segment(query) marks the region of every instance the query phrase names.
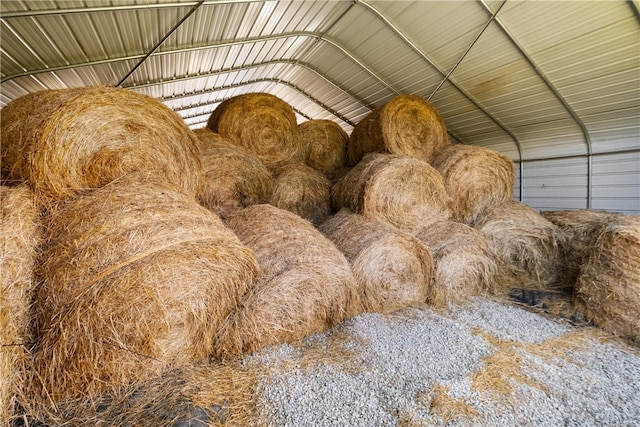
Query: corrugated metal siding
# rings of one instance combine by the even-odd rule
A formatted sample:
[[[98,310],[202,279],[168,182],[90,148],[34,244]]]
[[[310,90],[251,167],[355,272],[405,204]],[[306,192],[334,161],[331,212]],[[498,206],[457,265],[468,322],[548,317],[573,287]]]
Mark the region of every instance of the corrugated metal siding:
[[[550,160],[530,161],[523,164],[523,202],[538,210],[581,209],[587,208],[587,157],[581,157]]]
[[[593,157],[593,208],[615,211],[629,214],[640,215],[640,151],[636,152],[599,155]]]

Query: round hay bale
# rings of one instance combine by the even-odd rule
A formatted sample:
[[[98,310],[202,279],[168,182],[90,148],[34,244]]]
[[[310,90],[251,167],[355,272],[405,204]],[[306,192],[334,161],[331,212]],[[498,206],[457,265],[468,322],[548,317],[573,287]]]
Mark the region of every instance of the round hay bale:
[[[41,285],[35,295],[36,323],[39,339],[34,352],[34,363],[37,379],[34,383],[34,394],[46,395],[51,402],[81,397],[90,397],[159,375],[166,369],[205,359],[212,353],[216,334],[223,319],[235,306],[259,270],[255,256],[216,215],[200,205],[177,186],[162,182],[142,181],[131,175],[59,206],[45,219],[46,241],[37,270]]]
[[[31,331],[31,302],[35,284],[33,272],[37,249],[41,238],[41,227],[40,218],[33,194],[25,184],[12,187],[0,186],[0,210],[1,214],[0,229],[0,425],[11,425],[10,421],[15,409],[16,397],[23,388],[31,344],[33,339]]]
[[[332,120],[317,119],[313,119],[304,122],[298,125],[298,140],[304,154],[304,160],[307,165],[326,174],[330,174],[339,169],[344,168],[345,164],[346,148],[349,136],[345,130]]]
[[[213,131],[225,136],[234,136],[240,144],[254,154],[267,166],[301,159],[301,155],[297,141],[297,123],[295,113],[292,107],[286,102],[274,95],[259,92],[239,95],[222,102],[210,115],[207,127]]]
[[[273,178],[268,169],[253,155],[225,137],[206,129],[197,133],[201,146],[203,169],[203,181],[198,194],[198,199],[201,204],[219,215],[223,218],[227,218],[232,212],[254,204],[268,203],[273,192]]]
[[[592,244],[586,250],[586,255],[576,282],[576,298],[584,304],[585,317],[611,333],[626,337],[640,337],[640,217],[628,215],[602,226]]]
[[[332,205],[334,210],[347,208],[354,212],[377,217],[405,231],[409,231],[418,224],[434,218],[445,219],[450,218],[449,199],[441,175],[425,161],[398,155],[369,153],[357,165],[335,184],[332,190]]]
[[[483,147],[463,144],[452,144],[438,152],[432,162],[433,167],[440,172],[444,180],[446,188],[451,198],[451,206],[454,220],[472,225],[485,210],[513,199],[515,177],[512,159],[498,152]]]
[[[526,204],[513,201],[509,201],[486,212],[474,226],[488,237],[491,249],[506,265],[513,274],[517,284],[525,288],[544,289],[557,289],[561,284],[564,262],[562,249],[565,244],[565,237],[560,229]]]
[[[273,191],[269,203],[274,206],[293,212],[317,225],[324,221],[331,211],[331,184],[328,178],[321,172],[301,163],[288,163],[272,170],[274,178]]]
[[[319,226],[319,230],[332,241],[345,255],[349,261],[362,293],[361,298],[364,310],[373,312],[390,313],[404,307],[423,303],[427,301],[432,302],[433,290],[431,285],[433,270],[433,262],[431,252],[414,237],[397,229],[384,221],[375,218],[352,213],[343,209]]]
[[[347,146],[346,166],[355,166],[367,152],[384,152],[403,155],[416,158],[430,162],[434,155],[449,144],[446,126],[444,121],[436,109],[421,96],[406,94],[397,96],[373,111],[358,123],[354,128],[350,136]]]
[[[13,101],[3,108],[1,125],[3,177],[6,169],[8,178],[27,181],[44,203],[60,200],[89,189],[98,188],[120,177],[133,172],[144,174],[148,179],[158,179],[177,184],[188,194],[195,196],[201,177],[201,167],[196,137],[179,115],[157,100],[145,95],[119,88],[97,86],[91,87],[44,91],[26,95]]]
[[[441,220],[433,222],[421,224],[411,233],[432,251],[435,267],[433,289],[431,293],[431,299],[436,306],[443,306],[449,303],[459,304],[465,302],[469,296],[481,294],[491,291],[495,292],[499,289],[509,289],[513,283],[513,279],[503,263],[496,256],[491,249],[487,237],[479,231],[467,225],[449,220]]]
[[[237,234],[241,241],[255,252],[263,274],[245,293],[238,308],[226,319],[218,337],[217,354],[223,358],[252,352],[277,343],[293,342],[315,333],[320,332],[354,315],[361,311],[355,280],[347,259],[334,245],[307,221],[291,212],[269,205],[254,205],[232,214],[227,223]]]

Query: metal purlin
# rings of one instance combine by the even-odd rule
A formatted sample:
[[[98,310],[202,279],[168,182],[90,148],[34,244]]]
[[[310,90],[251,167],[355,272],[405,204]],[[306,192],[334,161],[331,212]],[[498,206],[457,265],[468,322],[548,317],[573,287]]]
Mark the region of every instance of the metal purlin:
[[[377,16],[381,20],[408,46],[424,60],[444,77],[444,79],[439,86],[441,86],[446,80],[469,100],[472,104],[486,115],[508,135],[511,137],[515,144],[520,158],[519,165],[520,175],[519,173],[520,189],[519,200],[522,201],[523,195],[523,172],[522,165],[523,153],[521,144],[519,140],[511,130],[482,106],[477,100],[455,82],[448,78],[451,72],[447,73],[438,66],[397,27],[385,17],[386,16],[364,0],[355,0]],[[482,30],[481,35],[488,26],[494,19],[494,14]],[[479,37],[479,35],[472,43],[472,45],[465,51],[464,56]],[[457,66],[462,59],[461,58],[456,65]]]
[[[587,208],[592,208],[592,145],[590,135],[583,121],[579,118],[577,114],[564,98],[542,70],[538,66],[501,21],[496,17],[497,11],[493,15],[496,23],[503,33],[511,42],[530,65],[557,99],[563,106],[580,128],[583,134],[587,148]],[[484,0],[478,0],[486,13],[491,14],[491,10]],[[507,3],[505,1],[500,7]]]

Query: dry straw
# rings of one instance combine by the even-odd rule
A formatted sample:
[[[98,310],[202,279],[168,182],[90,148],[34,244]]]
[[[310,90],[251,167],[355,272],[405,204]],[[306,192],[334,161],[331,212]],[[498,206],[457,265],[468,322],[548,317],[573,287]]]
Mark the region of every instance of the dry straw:
[[[315,225],[322,223],[330,213],[331,207],[331,184],[328,178],[321,172],[301,163],[287,163],[273,169],[274,182],[273,191],[269,203],[279,208],[288,210],[310,221]]]
[[[441,220],[428,223],[421,224],[411,233],[416,237],[432,251],[435,266],[432,299],[434,305],[443,306],[449,303],[463,303],[467,301],[469,296],[480,294],[501,289],[509,289],[513,283],[512,277],[508,272],[505,266],[492,251],[487,237],[479,231],[467,225],[449,220]]]
[[[430,162],[434,155],[449,144],[446,126],[438,111],[422,97],[408,94],[397,96],[373,111],[358,123],[352,131],[347,147],[346,164],[354,167],[363,157],[366,153],[375,152],[385,152],[395,154],[400,154]]]
[[[437,153],[431,164],[439,171],[444,180],[446,188],[451,198],[451,206],[455,220],[472,225],[485,210],[498,205],[513,198],[513,190],[515,178],[512,159],[498,152],[483,147],[463,144],[452,144]]]
[[[196,137],[179,115],[154,98],[125,89],[96,86],[92,87],[45,91],[27,95],[13,101],[3,108],[1,124],[3,179],[26,180],[44,203],[53,202],[92,188],[98,188],[128,173],[136,172],[147,175],[151,179],[158,179],[177,184],[187,193],[195,196],[201,177],[201,167]]]
[[[159,374],[169,367],[176,367],[207,358],[212,353],[218,328],[251,283],[259,268],[255,256],[217,216],[183,193],[179,187],[159,182],[141,181],[133,177],[116,181],[87,195],[72,200],[51,213],[46,220],[46,241],[38,268],[41,285],[36,293],[35,304],[39,341],[34,353],[35,365],[34,395],[46,396],[52,403],[74,398],[91,398],[101,393],[144,381]]]
[[[347,208],[356,213],[361,213],[379,218],[408,232],[418,224],[435,218],[446,219],[450,216],[449,199],[441,175],[426,162],[400,155],[369,153],[332,188],[332,201],[333,209]]]
[[[322,331],[352,316],[361,310],[357,288],[349,263],[341,252],[309,222],[290,212],[270,205],[254,205],[232,214],[227,223],[237,234],[242,242],[255,251],[263,274],[243,296],[239,307],[227,318],[219,336],[218,356],[225,357],[251,352],[273,344],[296,341],[314,333]]]
[[[514,276],[517,285],[525,288],[546,289],[556,289],[561,286],[564,259],[562,249],[565,244],[565,237],[560,229],[526,204],[513,201],[509,201],[486,212],[478,221],[475,227],[488,237],[492,250],[506,265]]]
[[[228,217],[232,212],[254,204],[269,203],[273,190],[273,178],[268,169],[251,153],[231,141],[229,137],[225,137],[204,128],[196,132],[201,143],[202,161],[204,170],[203,177],[203,182],[198,194],[198,199],[201,204],[224,218]]]
[[[41,237],[40,217],[35,202],[34,196],[25,184],[12,187],[0,186],[1,219],[0,224],[0,425],[10,425],[9,420],[15,409],[15,398],[22,386],[29,358],[29,350],[32,341],[30,309],[34,287],[33,272],[37,248]]]
[[[640,337],[640,218],[636,216],[622,215],[601,228],[592,245],[588,248],[576,284],[577,298],[585,305],[585,317],[611,333],[627,337]]]
[[[423,303],[434,296],[431,284],[433,269],[433,262],[431,252],[415,238],[376,218],[355,214],[343,209],[320,226],[319,230],[335,243],[338,248],[343,252],[351,264],[354,275],[359,285],[364,309],[373,312],[389,313],[407,306]]]
[[[304,122],[298,125],[298,140],[304,154],[304,159],[307,165],[326,174],[331,174],[345,166],[346,147],[349,136],[346,131],[335,122],[331,120],[317,119],[313,119]]]
[[[224,101],[213,111],[209,118],[207,127],[213,131],[225,136],[234,136],[240,144],[258,157],[265,165],[269,166],[294,160],[302,161],[297,140],[297,124],[294,110],[288,103],[274,95],[259,92],[239,95]]]

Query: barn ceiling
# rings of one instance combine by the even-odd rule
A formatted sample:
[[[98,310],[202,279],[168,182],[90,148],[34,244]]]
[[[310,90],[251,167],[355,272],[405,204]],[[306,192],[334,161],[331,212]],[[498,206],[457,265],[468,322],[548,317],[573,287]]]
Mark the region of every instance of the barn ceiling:
[[[640,9],[638,1],[526,1],[504,0],[430,1],[257,1],[233,0],[179,1],[117,0],[51,1],[4,0],[0,1],[1,107],[24,94],[40,90],[101,84],[119,86],[157,98],[179,113],[191,128],[203,127],[212,111],[225,99],[247,92],[269,92],[288,102],[296,110],[299,122],[312,118],[336,120],[347,132],[373,109],[399,94],[410,93],[425,97],[443,114],[452,140],[485,146],[506,153],[516,161],[634,150],[640,150]]]

